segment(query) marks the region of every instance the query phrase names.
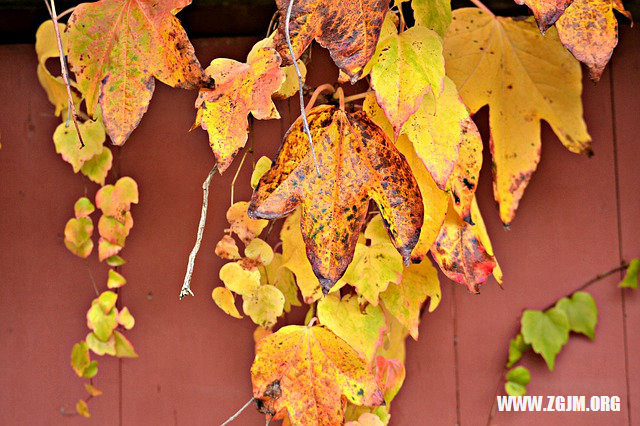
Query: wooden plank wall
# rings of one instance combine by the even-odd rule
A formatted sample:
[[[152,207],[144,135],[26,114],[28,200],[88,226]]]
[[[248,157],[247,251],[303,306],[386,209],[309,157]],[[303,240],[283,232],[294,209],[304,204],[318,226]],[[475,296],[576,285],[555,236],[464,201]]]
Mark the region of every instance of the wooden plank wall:
[[[72,203],[81,195],[93,196],[98,187],[77,175],[56,155],[50,138],[58,122],[36,78],[33,45],[0,46],[0,309],[0,424],[219,424],[251,397],[249,370],[253,355],[252,323],[230,318],[215,307],[209,296],[221,264],[212,251],[226,224],[225,212],[229,202],[229,186],[236,166],[213,182],[207,230],[192,282],[196,297],[179,302],[177,296],[196,229],[201,203],[201,184],[213,163],[205,131],[186,132],[192,124],[195,93],[171,89],[159,84],[147,114],[124,149],[114,149],[115,165],[110,179],[126,175],[136,178],[141,190],[140,204],[132,208],[135,224],[122,255],[129,261],[122,269],[129,282],[120,295],[137,319],[136,327],[128,334],[139,352],[140,360],[101,359],[97,384],[105,393],[91,402],[92,420],[61,417],[60,407],[69,407],[85,393],[69,366],[70,348],[87,333],[83,314],[94,295],[88,271],[104,287],[107,269],[94,260],[84,261],[69,254],[62,243],[64,223],[72,214]],[[625,259],[640,256],[640,198],[638,168],[640,161],[640,100],[637,77],[640,73],[640,30],[623,30],[620,47],[599,85],[584,80],[585,115],[594,141],[594,158],[575,156],[562,147],[546,123],[543,127],[542,159],[509,232],[501,226],[491,194],[489,158],[486,154],[478,198],[506,278],[503,290],[492,280],[475,296],[442,278],[443,302],[434,313],[424,315],[419,341],[408,342],[407,361],[408,378],[392,409],[392,425],[487,425],[510,339],[516,333],[518,316],[524,308],[542,308]],[[619,395],[624,403],[620,413],[497,413],[493,424],[599,425],[640,423],[640,368],[634,357],[640,350],[640,294],[617,290],[617,274],[589,287],[601,311],[595,341],[575,336],[558,357],[556,371],[550,373],[539,359],[526,358],[533,377],[528,393],[535,395]],[[279,104],[283,122],[255,122],[253,142],[256,156],[274,154],[290,121],[298,115],[295,102]],[[199,39],[195,45],[203,64],[220,55],[242,60],[253,42],[248,39]],[[310,84],[334,81],[336,74],[326,55],[315,54]],[[250,167],[243,168],[236,189],[236,199],[248,199]],[[240,425],[264,424],[260,415],[250,409],[236,422]],[[476,118],[488,142],[486,110]],[[289,316],[288,322],[299,321],[303,311]]]

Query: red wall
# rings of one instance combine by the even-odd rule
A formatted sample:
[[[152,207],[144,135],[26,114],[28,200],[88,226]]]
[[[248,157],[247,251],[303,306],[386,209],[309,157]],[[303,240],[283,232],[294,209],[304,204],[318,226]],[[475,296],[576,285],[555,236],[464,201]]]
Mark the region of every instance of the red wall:
[[[158,84],[151,106],[124,149],[115,149],[114,169],[108,180],[131,175],[140,186],[140,204],[133,207],[134,227],[122,253],[128,262],[121,270],[128,280],[120,296],[136,318],[136,327],[128,333],[141,357],[137,360],[100,359],[97,385],[105,394],[90,402],[91,420],[62,417],[58,411],[86,394],[69,365],[70,347],[88,333],[83,318],[94,295],[88,270],[104,288],[107,268],[93,258],[87,262],[68,253],[63,244],[64,223],[72,216],[74,200],[87,193],[92,198],[98,186],[72,173],[71,167],[56,155],[51,138],[58,121],[35,77],[36,59],[32,45],[0,46],[0,342],[0,423],[5,424],[219,424],[251,397],[249,369],[253,356],[252,322],[228,317],[209,298],[222,262],[212,253],[226,223],[230,181],[237,166],[213,181],[207,228],[192,284],[196,297],[179,301],[177,297],[194,239],[201,205],[201,184],[214,162],[204,130],[187,131],[194,120],[193,102],[197,93],[171,89]],[[510,231],[502,229],[492,197],[487,155],[478,198],[506,279],[502,290],[491,280],[477,297],[443,279],[443,301],[434,313],[424,315],[418,342],[408,342],[407,361],[408,379],[392,407],[393,425],[486,425],[510,339],[516,333],[520,312],[526,308],[543,308],[596,275],[640,254],[640,192],[637,166],[640,162],[640,98],[636,79],[640,72],[640,30],[623,31],[620,46],[599,85],[585,80],[584,106],[596,154],[592,159],[570,154],[544,124],[542,161],[531,182]],[[617,290],[617,274],[590,287],[600,311],[595,342],[574,335],[556,361],[556,372],[550,373],[539,359],[527,359],[533,378],[527,392],[533,395],[619,395],[624,403],[620,413],[500,413],[495,418],[495,424],[640,424],[640,368],[634,356],[640,352],[640,294]],[[255,155],[274,155],[290,120],[298,116],[295,102],[279,104],[283,122],[255,122]],[[219,55],[242,60],[252,42],[247,39],[198,40],[195,47],[204,65]],[[311,85],[334,80],[336,73],[325,55],[315,55]],[[243,168],[236,189],[236,199],[248,199],[250,167]],[[240,425],[262,424],[264,420],[251,409],[236,422]],[[485,110],[476,117],[487,142]],[[298,312],[287,321],[301,320]]]

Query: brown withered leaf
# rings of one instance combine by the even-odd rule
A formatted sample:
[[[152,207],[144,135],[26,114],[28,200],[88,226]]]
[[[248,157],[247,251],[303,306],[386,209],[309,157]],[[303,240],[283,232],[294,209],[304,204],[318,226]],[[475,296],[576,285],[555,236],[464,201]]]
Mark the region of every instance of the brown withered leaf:
[[[348,75],[353,83],[357,80],[375,51],[383,22],[389,6],[389,0],[357,0],[350,2],[338,2],[331,0],[301,0],[293,2],[290,24],[290,35],[295,59],[298,59],[314,39],[323,47],[328,49],[336,65]],[[275,36],[275,45],[286,66],[292,63],[285,36],[285,17],[290,0],[276,0],[280,16],[278,31]]]
[[[454,201],[454,206],[460,217],[467,222],[473,225],[471,214],[471,206],[474,199],[482,163],[482,154],[483,146],[481,137],[475,124],[470,117],[463,124],[463,133],[458,160],[455,165],[449,180],[451,191]]]
[[[308,257],[325,294],[343,274],[353,257],[358,237],[365,220],[369,200],[373,198],[380,210],[387,230],[395,247],[408,264],[412,249],[416,245],[423,221],[423,205],[418,185],[406,160],[380,128],[362,111],[347,113],[333,106],[323,105],[311,110],[308,114],[310,130],[314,141],[320,177],[316,171],[301,119],[296,120],[285,136],[284,141],[274,165],[261,179],[253,195],[248,211],[250,216],[271,219],[285,216],[301,204],[301,227]]]
[[[575,0],[515,0],[516,3],[520,5],[526,4],[532,11],[535,19],[541,32],[544,34],[548,28],[550,28],[573,2]]]

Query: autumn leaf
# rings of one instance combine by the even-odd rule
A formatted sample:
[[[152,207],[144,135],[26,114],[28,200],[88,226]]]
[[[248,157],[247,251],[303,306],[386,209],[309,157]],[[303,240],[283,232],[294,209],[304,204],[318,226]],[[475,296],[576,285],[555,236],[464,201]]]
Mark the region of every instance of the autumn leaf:
[[[412,0],[411,4],[414,14],[416,25],[425,27],[434,31],[444,38],[452,19],[451,2],[448,0]]]
[[[444,73],[444,60],[442,54],[442,41],[436,33],[424,27],[416,26],[394,36],[387,38],[381,46],[376,62],[371,71],[371,86],[375,91],[378,102],[383,109],[394,129],[395,137],[399,136],[404,124],[419,108],[425,95],[430,91],[431,97],[438,96],[442,88]]]
[[[75,174],[80,170],[83,164],[102,152],[104,142],[106,137],[102,123],[90,120],[79,124],[80,130],[85,146],[82,147],[76,130],[74,126],[61,123],[56,129],[53,135],[53,139],[56,151],[67,162],[71,164]]]
[[[575,58],[587,65],[591,79],[595,81],[599,80],[609,60],[618,41],[618,23],[613,11],[614,5],[613,0],[574,0],[556,22],[557,33],[562,44],[573,54]]]
[[[390,11],[386,15],[383,22],[375,51],[368,63],[364,66],[360,79],[370,74],[371,69],[378,61],[382,47],[386,42],[388,38],[396,36],[398,32],[399,19],[395,12]],[[350,80],[349,76],[345,74],[341,69],[338,79],[339,83],[345,83]]]
[[[116,352],[115,343],[115,338],[113,334],[105,341],[103,341],[97,337],[95,333],[91,332],[86,336],[85,340],[90,349],[97,355],[103,355],[107,354],[110,355],[115,356]]]
[[[83,400],[79,400],[76,404],[75,409],[76,407],[76,412],[81,416],[86,418],[90,418],[91,416],[88,407],[87,403]]]
[[[126,284],[126,279],[120,274],[111,268],[108,273],[108,276],[107,287],[111,289],[115,288],[119,288]]]
[[[471,118],[469,118],[463,122],[462,140],[460,146],[459,157],[449,178],[449,183],[454,202],[454,208],[463,220],[472,225],[474,224],[472,217],[472,208],[475,198],[475,194],[482,164],[482,155],[483,145],[481,137],[475,124]]]
[[[429,260],[425,259],[420,264],[412,264],[403,271],[402,280],[399,284],[389,286],[386,291],[381,294],[380,298],[383,303],[385,309],[399,321],[409,332],[416,341],[418,337],[418,327],[420,320],[420,314],[422,306],[428,296],[430,300],[428,311],[433,312],[441,301],[441,292],[437,272]]]
[[[221,174],[229,167],[240,148],[244,147],[248,137],[249,127],[247,116],[250,112],[256,119],[263,120],[281,118],[271,98],[272,94],[279,89],[285,78],[285,73],[280,67],[281,59],[277,52],[270,48],[262,48],[251,52],[247,58],[247,64],[224,58],[214,59],[204,72],[216,81],[216,88],[202,88],[195,103],[197,111],[194,127],[200,126],[209,133],[209,143],[218,163],[218,170]]]
[[[230,225],[230,230],[237,235],[244,244],[248,244],[261,233],[268,223],[267,220],[249,218],[248,211],[249,203],[244,201],[233,203],[226,213],[227,220]]]
[[[350,421],[345,423],[345,426],[384,426],[384,424],[378,416],[372,413],[362,413],[359,417],[357,421]]]
[[[639,283],[640,259],[634,257],[630,262],[628,267],[624,278],[618,285],[619,288],[626,288],[637,289]]]
[[[129,330],[133,328],[135,324],[135,320],[134,318],[129,311],[127,307],[123,307],[119,312],[117,318],[118,323],[122,326],[127,330]]]
[[[241,258],[238,248],[234,239],[229,235],[224,235],[221,240],[218,241],[215,248],[215,254],[219,257],[223,259],[232,260],[237,260]]]
[[[503,274],[500,265],[495,257],[495,253],[483,219],[475,197],[474,197],[472,201],[470,212],[473,225],[472,226],[473,233],[477,238],[486,251],[488,255],[493,257],[496,263],[492,273],[498,284],[502,285]]]
[[[86,342],[82,341],[73,345],[71,356],[71,365],[74,371],[79,377],[83,377],[85,370],[89,367],[90,363],[90,359],[89,350]]]
[[[389,0],[358,0],[354,3],[343,3],[330,0],[301,0],[293,3],[289,28],[294,57],[298,59],[314,39],[323,47],[327,48],[336,65],[349,76],[353,83],[360,77],[362,70],[374,53],[384,18],[389,6]],[[280,17],[278,29],[274,41],[277,49],[283,59],[283,64],[288,65],[293,62],[286,42],[285,31],[285,18],[290,0],[276,0]]]
[[[257,187],[259,180],[266,171],[272,166],[272,162],[270,158],[263,155],[256,163],[251,175],[250,184],[253,190]]]
[[[285,136],[284,142],[273,167],[263,176],[253,195],[249,210],[249,216],[272,219],[285,216],[301,205],[301,227],[308,257],[325,294],[344,273],[353,257],[357,240],[365,219],[369,199],[373,198],[377,203],[392,241],[405,261],[409,261],[411,251],[417,242],[423,218],[423,205],[418,186],[405,159],[395,148],[381,129],[370,120],[364,112],[346,113],[332,106],[324,105],[312,109],[307,116],[315,143],[319,172],[318,176],[300,118],[296,120]]]
[[[223,265],[219,272],[219,277],[224,283],[226,288],[242,296],[248,296],[256,292],[260,285],[260,273],[256,267],[252,265],[248,265],[244,264],[240,261],[236,262],[231,262]]]
[[[85,97],[87,110],[93,116],[99,104],[107,131],[114,144],[122,145],[137,126],[147,109],[154,90],[155,78],[170,86],[191,89],[204,85],[212,87],[213,83],[204,73],[195,55],[193,47],[175,14],[189,4],[190,0],[102,0],[78,5],[69,19],[67,31],[70,67],[75,74],[80,89]]]
[[[460,95],[473,114],[485,105],[489,105],[489,121],[491,133],[491,149],[495,165],[494,180],[494,195],[500,206],[500,217],[505,224],[512,222],[519,202],[540,158],[540,120],[546,120],[562,142],[571,152],[590,153],[590,140],[583,117],[581,97],[582,86],[580,66],[562,46],[553,27],[543,37],[532,20],[515,20],[511,18],[493,17],[475,8],[454,10],[452,24],[445,40],[445,52],[447,75],[457,84]]]
[[[353,286],[361,297],[374,305],[378,305],[378,298],[380,293],[386,290],[389,284],[399,283],[402,277],[403,267],[403,259],[391,242],[380,215],[375,215],[367,226],[363,236],[357,243],[352,261],[345,273],[332,290],[340,289],[345,283]]]
[[[270,245],[263,240],[259,238],[254,238],[246,247],[244,253],[246,258],[253,260],[259,263],[263,266],[269,265],[272,261],[274,257],[274,252]]]
[[[277,322],[277,318],[282,315],[284,310],[285,298],[281,291],[272,285],[262,285],[250,294],[243,296],[243,312],[250,317],[254,323],[265,328],[272,327]]]
[[[526,4],[532,11],[535,19],[541,32],[544,34],[558,19],[575,0],[515,0],[516,3],[520,5]]]
[[[475,234],[472,226],[462,220],[453,207],[453,203],[450,203],[445,221],[431,250],[432,255],[445,275],[452,280],[466,285],[470,292],[477,293],[479,285],[483,284],[494,269],[496,265],[494,257],[488,253]]]
[[[131,178],[126,176],[121,178],[113,185],[107,185],[102,187],[96,194],[96,206],[101,209],[104,215],[113,217],[120,222],[124,223],[131,206],[138,203],[138,187],[136,182]]]
[[[270,284],[276,287],[283,295],[285,299],[284,308],[284,312],[289,312],[292,306],[302,306],[298,299],[296,282],[292,271],[283,266],[283,255],[280,253],[275,253],[273,259],[264,269],[264,273],[261,274],[261,285]],[[311,269],[310,264],[303,254],[303,258],[307,264],[310,271]],[[317,284],[317,280],[311,271],[311,273]],[[299,234],[299,225],[297,225],[298,232]]]
[[[251,369],[254,397],[263,411],[276,420],[288,416],[292,424],[307,424],[330,425],[343,424],[344,405],[343,398],[355,404],[373,406],[383,404],[383,395],[377,384],[373,375],[355,351],[343,340],[324,327],[286,326],[261,340],[258,344],[256,357]]]
[[[89,178],[92,181],[101,185],[104,185],[106,177],[112,166],[113,156],[109,148],[103,147],[101,152],[84,162],[80,170],[82,174]]]
[[[218,307],[224,311],[227,314],[235,318],[241,319],[242,315],[238,311],[236,307],[233,294],[230,290],[225,287],[215,287],[212,293],[212,298]]]
[[[449,201],[449,196],[446,192],[439,189],[422,161],[418,156],[411,142],[406,135],[401,134],[395,142],[396,147],[405,157],[418,184],[422,197],[424,214],[423,223],[418,241],[412,252],[411,256],[414,261],[420,261],[427,255],[440,230],[445,218]],[[370,93],[363,102],[363,109],[367,114],[378,126],[382,128],[390,139],[393,137],[393,129],[383,111],[379,106],[374,95]]]
[[[380,307],[369,304],[362,311],[357,297],[348,294],[341,298],[337,295],[329,295],[318,302],[317,309],[317,314],[319,322],[341,338],[357,351],[360,356],[369,365],[373,364],[375,354],[378,347],[382,342],[384,334],[387,329],[383,312]]]
[[[505,376],[506,380],[505,386],[505,390],[508,395],[518,396],[522,396],[526,394],[526,386],[530,381],[530,374],[529,370],[522,366],[518,366],[508,371]]]
[[[102,395],[103,393],[101,390],[90,384],[86,383],[84,384],[85,388],[89,394],[90,395],[94,397]]]

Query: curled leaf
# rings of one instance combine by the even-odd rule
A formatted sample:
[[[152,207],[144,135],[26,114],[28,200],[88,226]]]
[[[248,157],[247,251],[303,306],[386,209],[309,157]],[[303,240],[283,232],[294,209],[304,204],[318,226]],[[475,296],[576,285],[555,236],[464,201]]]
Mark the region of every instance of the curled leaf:
[[[260,179],[272,165],[272,161],[269,157],[261,156],[256,163],[251,176],[250,182],[252,189],[256,188]]]

